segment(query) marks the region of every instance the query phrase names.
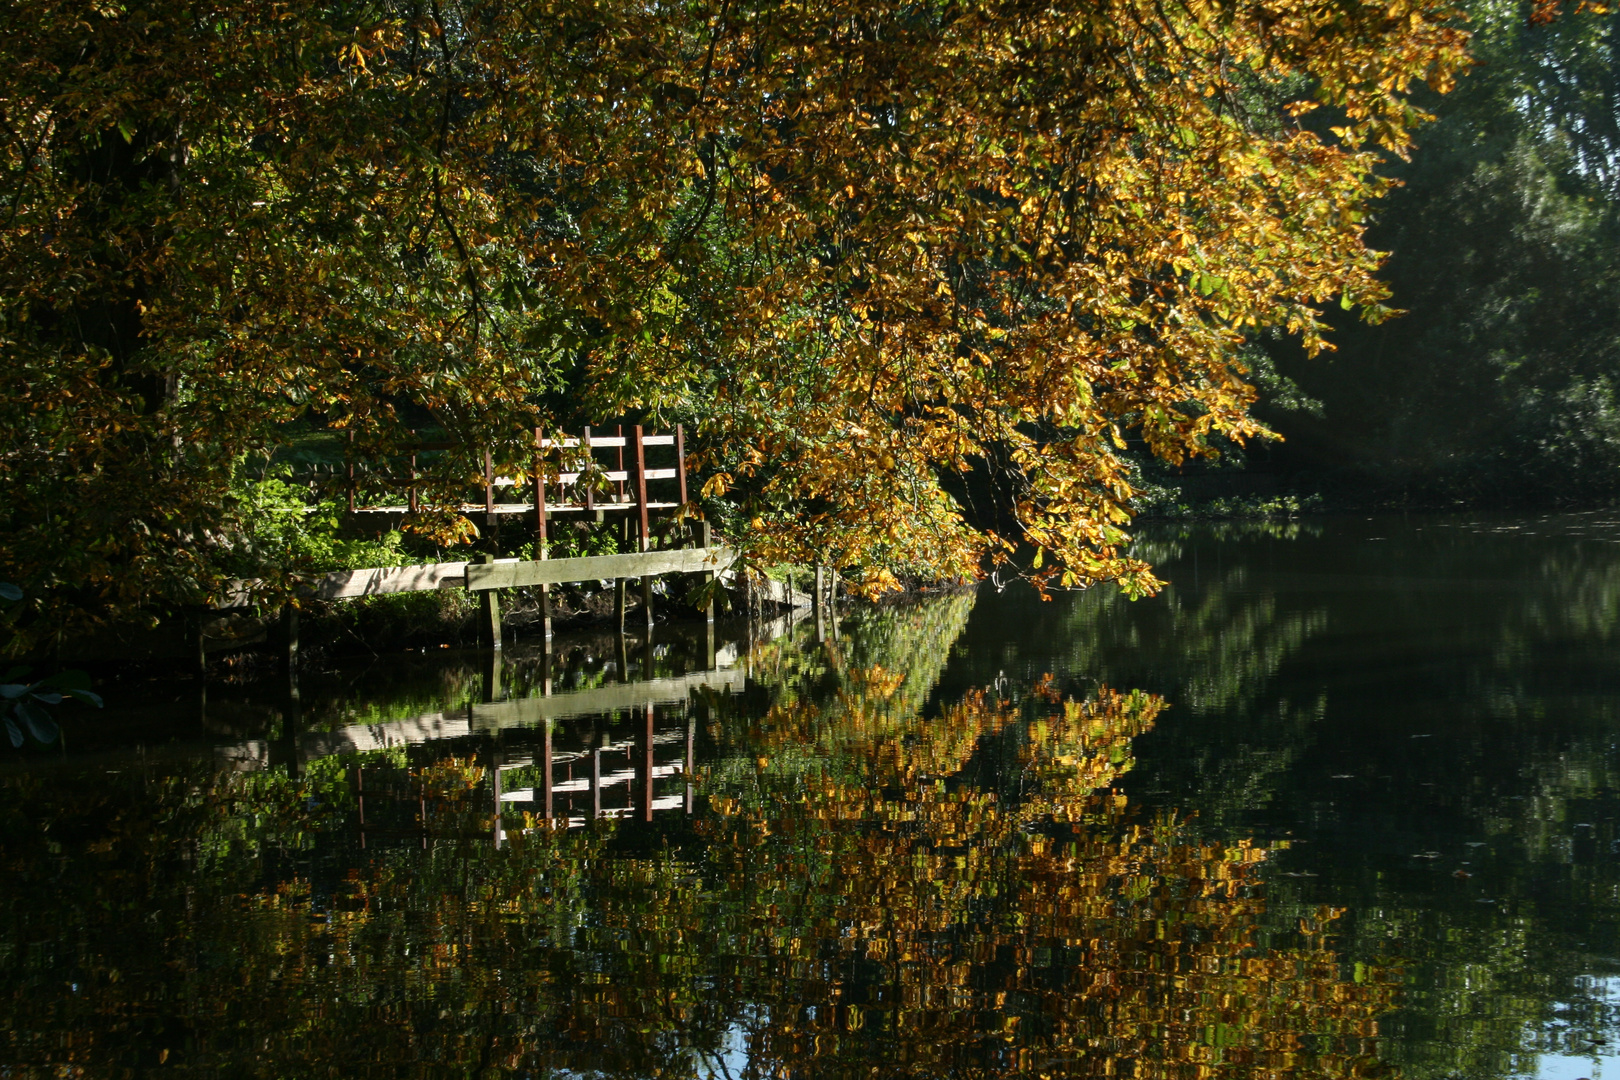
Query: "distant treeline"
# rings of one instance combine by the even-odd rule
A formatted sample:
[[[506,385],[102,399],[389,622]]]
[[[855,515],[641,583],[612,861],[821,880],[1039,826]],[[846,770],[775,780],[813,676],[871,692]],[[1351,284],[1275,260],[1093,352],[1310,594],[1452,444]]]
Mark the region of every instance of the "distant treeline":
[[[1620,8],[1607,13],[1569,4],[1553,18],[1537,21],[1535,4],[1505,0],[1474,0],[1466,6],[1477,64],[1447,96],[1421,92],[1417,102],[1436,116],[1408,162],[1392,161],[1388,172],[1402,182],[1383,202],[1367,233],[1370,246],[1392,253],[1383,274],[1403,315],[1375,326],[1335,310],[1337,352],[1308,358],[1281,336],[1257,342],[1257,375],[1265,392],[1258,412],[1286,441],[1248,447],[1240,459],[1251,472],[1271,474],[1284,488],[1322,492],[1330,503],[1566,505],[1603,502],[1620,495],[1620,61],[1615,52]]]

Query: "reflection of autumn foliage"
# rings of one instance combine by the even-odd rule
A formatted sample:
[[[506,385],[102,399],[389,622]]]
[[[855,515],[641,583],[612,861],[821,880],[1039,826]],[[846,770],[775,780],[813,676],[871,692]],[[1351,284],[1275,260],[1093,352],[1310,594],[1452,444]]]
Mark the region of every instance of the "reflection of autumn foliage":
[[[24,1076],[108,1074],[117,1063],[165,1063],[212,1075],[433,1076],[464,1073],[713,1076],[729,1047],[732,1076],[1041,1076],[1224,1077],[1373,1075],[1374,1019],[1394,992],[1387,972],[1346,980],[1321,934],[1334,913],[1320,910],[1285,941],[1258,939],[1265,847],[1199,843],[1179,819],[1136,821],[1110,784],[1130,763],[1130,743],[1160,712],[1156,698],[1105,691],[1079,703],[1038,687],[1018,708],[994,693],[976,693],[927,718],[903,700],[892,672],[872,666],[852,672],[820,713],[801,703],[773,713],[760,745],[706,780],[710,804],[684,839],[631,824],[514,836],[505,851],[475,838],[483,801],[465,798],[479,778],[469,759],[452,757],[403,771],[398,788],[426,792],[437,833],[424,850],[414,838],[354,851],[343,828],[275,833],[282,855],[239,841],[216,847],[206,866],[176,855],[225,823],[250,833],[262,808],[294,816],[297,792],[340,801],[341,785],[222,775],[166,790],[193,808],[132,820],[104,793],[95,818],[76,819],[67,800],[52,831],[77,845],[59,877],[17,875],[26,853],[10,847],[0,898],[15,913],[6,948],[2,1055]],[[969,783],[971,761],[989,743],[1012,745],[1016,784]],[[79,913],[71,936],[54,935],[40,914],[47,896]]]
[[[850,679],[840,731],[871,754],[870,783],[804,783],[761,799],[718,800],[713,828],[733,862],[731,881],[757,883],[752,892],[804,936],[766,939],[762,962],[773,998],[803,1005],[769,1012],[752,1036],[765,1075],[865,1075],[869,1069],[915,1074],[1204,1076],[1310,1070],[1324,1076],[1359,1075],[1374,1065],[1367,1041],[1394,991],[1385,978],[1346,983],[1318,935],[1333,912],[1322,911],[1290,950],[1258,949],[1253,933],[1263,908],[1254,888],[1266,851],[1244,843],[1230,849],[1184,842],[1177,821],[1127,826],[1122,797],[1098,793],[1129,765],[1129,740],[1149,726],[1163,704],[1143,695],[1104,691],[1088,702],[1062,701],[1026,725],[1023,759],[1031,783],[1024,798],[1007,798],[937,779],[962,767],[978,739],[1000,733],[1016,720],[1004,703],[974,694],[927,726],[934,740],[882,710],[883,673],[866,673]]]

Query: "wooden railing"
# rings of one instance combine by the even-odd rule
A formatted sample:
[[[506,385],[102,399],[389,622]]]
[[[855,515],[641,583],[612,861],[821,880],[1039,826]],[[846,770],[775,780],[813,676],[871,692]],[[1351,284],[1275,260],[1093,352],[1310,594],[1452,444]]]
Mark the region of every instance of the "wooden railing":
[[[548,521],[560,515],[589,515],[602,522],[607,514],[629,514],[638,526],[638,549],[651,547],[651,518],[674,514],[688,503],[687,471],[683,428],[678,425],[673,433],[655,434],[636,425],[606,434],[586,426],[579,436],[546,437],[540,428],[533,429],[533,454],[522,470],[498,463],[492,449],[482,449],[482,502],[463,501],[457,508],[467,514],[483,513],[485,525],[495,529],[503,516],[529,515],[540,558],[549,540]],[[405,448],[398,456],[408,459],[408,470],[403,477],[390,477],[386,471],[365,468],[352,448],[346,465],[347,507],[350,514],[414,514],[421,511],[422,455],[468,449],[464,444],[423,442]],[[404,501],[397,504],[367,504],[363,498],[367,487],[404,492]],[[666,451],[671,459],[667,465],[649,464],[650,451]],[[662,499],[649,486],[667,483]]]

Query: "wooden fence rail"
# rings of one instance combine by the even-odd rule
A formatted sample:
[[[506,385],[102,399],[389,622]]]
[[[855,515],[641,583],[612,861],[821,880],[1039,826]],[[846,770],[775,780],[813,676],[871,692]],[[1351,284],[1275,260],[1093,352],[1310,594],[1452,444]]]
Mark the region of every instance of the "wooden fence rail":
[[[497,463],[492,449],[482,449],[482,502],[462,501],[456,508],[467,514],[483,513],[486,526],[497,528],[502,517],[527,515],[533,526],[537,552],[543,552],[549,541],[548,522],[561,515],[589,516],[601,522],[608,513],[630,515],[638,525],[638,546],[644,551],[651,545],[650,524],[653,516],[670,516],[688,503],[688,483],[683,426],[678,425],[672,434],[653,434],[636,425],[607,436],[585,426],[581,435],[548,438],[540,427],[533,430],[531,457],[521,467]],[[352,434],[346,469],[347,511],[354,515],[400,515],[420,513],[423,476],[420,459],[422,454],[471,449],[454,442],[418,443],[393,456],[409,459],[405,476],[395,476],[360,463]],[[371,504],[363,500],[368,486],[404,492],[404,502]],[[667,449],[673,457],[667,466],[648,467],[649,451]],[[673,482],[673,489],[657,499],[649,484]],[[508,500],[511,493],[527,495],[527,499]],[[604,453],[611,455],[610,462],[598,459]]]

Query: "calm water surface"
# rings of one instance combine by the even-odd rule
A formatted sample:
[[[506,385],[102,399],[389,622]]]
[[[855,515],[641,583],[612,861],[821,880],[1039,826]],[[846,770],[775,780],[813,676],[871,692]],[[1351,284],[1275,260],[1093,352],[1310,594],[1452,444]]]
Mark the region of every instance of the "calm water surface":
[[[69,748],[0,762],[0,1077],[742,1077],[1029,1076],[1620,1077],[1620,519],[1586,516],[1542,519],[1383,518],[1145,529],[1141,549],[1173,584],[1159,597],[1133,604],[1104,589],[1043,602],[1016,588],[844,617],[837,640],[817,645],[810,626],[751,649],[661,637],[652,650],[579,642],[551,663],[519,645],[497,670],[475,655],[421,655],[305,675],[296,702],[278,688],[219,685],[69,724]]]

